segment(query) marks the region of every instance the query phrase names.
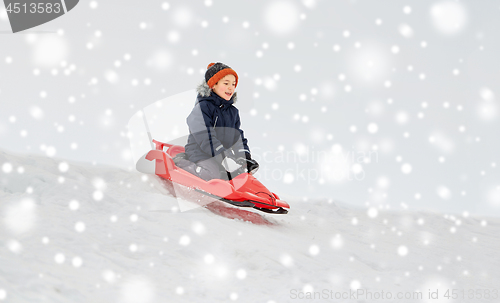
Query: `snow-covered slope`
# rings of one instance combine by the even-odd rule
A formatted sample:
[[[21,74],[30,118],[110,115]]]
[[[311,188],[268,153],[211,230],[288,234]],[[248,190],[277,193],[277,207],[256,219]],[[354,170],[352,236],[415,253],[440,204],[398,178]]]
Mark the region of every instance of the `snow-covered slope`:
[[[500,288],[500,262],[496,257],[500,248],[500,220],[458,215],[357,209],[334,201],[306,201],[279,193],[292,206],[288,215],[271,215],[234,208],[219,202],[187,212],[180,212],[177,200],[169,194],[168,185],[155,176],[149,176],[108,167],[66,162],[53,159],[0,152],[0,302],[221,302],[234,300],[238,302],[373,302],[377,296],[417,296],[421,290],[423,299],[396,299],[395,302],[423,302],[438,288],[440,299],[427,300],[431,302],[455,302],[442,297],[448,289],[454,289],[461,302],[494,302],[494,288]],[[370,291],[373,297],[361,295],[361,291]],[[484,299],[488,289],[489,299]]]

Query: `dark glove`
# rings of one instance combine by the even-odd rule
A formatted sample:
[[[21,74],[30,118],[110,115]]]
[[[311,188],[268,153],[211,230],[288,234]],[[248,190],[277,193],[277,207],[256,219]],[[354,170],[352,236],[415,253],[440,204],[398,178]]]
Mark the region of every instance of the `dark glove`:
[[[259,167],[259,164],[253,159],[252,159],[250,154],[249,153],[245,153],[245,158],[239,157],[241,158],[236,159],[236,163],[237,163],[243,166],[246,166],[248,173],[252,174],[252,175],[256,173]]]

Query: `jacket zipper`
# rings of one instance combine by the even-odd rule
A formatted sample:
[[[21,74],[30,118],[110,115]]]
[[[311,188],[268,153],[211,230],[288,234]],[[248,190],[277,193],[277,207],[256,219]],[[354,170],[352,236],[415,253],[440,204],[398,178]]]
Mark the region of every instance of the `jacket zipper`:
[[[215,127],[217,122],[218,117],[217,115],[214,123],[213,131],[214,129],[215,131]]]

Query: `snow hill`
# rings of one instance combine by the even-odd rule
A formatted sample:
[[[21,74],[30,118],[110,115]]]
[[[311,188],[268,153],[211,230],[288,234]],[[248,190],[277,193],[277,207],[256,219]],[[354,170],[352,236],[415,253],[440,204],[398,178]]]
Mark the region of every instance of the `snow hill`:
[[[500,288],[500,262],[497,257],[500,246],[500,219],[418,212],[391,212],[378,209],[360,209],[334,201],[307,201],[277,193],[292,206],[288,215],[271,215],[233,208],[221,202],[181,213],[177,200],[169,194],[168,185],[156,177],[109,167],[70,162],[49,158],[0,152],[0,302],[110,302],[129,303],[172,302],[369,302],[382,301],[405,302],[494,302],[495,290]],[[459,297],[455,300],[444,298],[447,290]]]

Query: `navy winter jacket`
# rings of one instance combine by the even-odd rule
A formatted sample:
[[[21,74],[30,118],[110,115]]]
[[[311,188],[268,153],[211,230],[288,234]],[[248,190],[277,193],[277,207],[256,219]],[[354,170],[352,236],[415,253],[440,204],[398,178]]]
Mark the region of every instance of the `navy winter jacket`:
[[[243,132],[240,128],[240,119],[238,109],[232,105],[237,99],[236,92],[230,100],[225,100],[210,90],[205,81],[198,88],[198,94],[195,106],[190,114],[187,118],[190,134],[185,149],[187,155],[189,160],[195,163],[199,161],[211,158],[229,149],[233,150],[237,156],[245,157],[245,153],[251,154],[246,139]]]

